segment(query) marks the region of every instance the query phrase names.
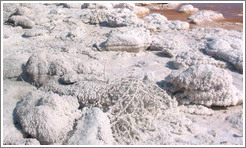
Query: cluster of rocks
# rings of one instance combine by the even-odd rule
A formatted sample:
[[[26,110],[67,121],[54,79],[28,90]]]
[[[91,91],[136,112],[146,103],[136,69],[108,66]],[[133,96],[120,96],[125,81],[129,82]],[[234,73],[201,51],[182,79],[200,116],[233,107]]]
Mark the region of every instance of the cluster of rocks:
[[[243,98],[240,91],[233,84],[233,79],[229,71],[234,70],[240,74],[243,70],[243,56],[242,33],[218,29],[190,29],[189,22],[168,20],[165,16],[157,13],[150,13],[149,9],[128,3],[61,3],[57,4],[46,3],[44,4],[18,4],[14,5],[4,4],[4,61],[4,79],[20,79],[34,85],[38,90],[31,91],[17,103],[13,112],[16,123],[20,128],[22,138],[4,136],[4,144],[65,144],[69,145],[106,144],[137,144],[147,142],[149,137],[158,135],[162,130],[171,134],[186,134],[187,127],[192,128],[192,121],[184,117],[179,119],[169,114],[170,112],[212,116],[215,112],[209,107],[218,106],[226,107],[238,105],[243,103]],[[143,78],[138,78],[127,72],[116,75],[110,74],[106,78],[106,70],[112,70],[116,64],[121,65],[116,69],[129,70],[144,69],[150,64],[141,59],[145,53],[162,54],[161,58],[172,63],[170,75],[160,78],[166,82],[162,88],[147,76]],[[207,10],[200,11],[191,5],[180,6],[179,12],[192,13],[189,19],[196,24],[223,18],[221,14]],[[233,117],[229,116],[226,120],[230,123],[235,125],[237,129],[241,128],[241,120],[233,122]],[[129,64],[114,63],[114,55],[124,61],[135,59]],[[162,4],[162,8],[170,9],[178,6],[178,4]],[[164,67],[167,62],[152,60]],[[3,130],[9,130],[6,125]],[[161,130],[162,126],[168,127]],[[142,19],[139,15],[145,15]],[[17,36],[15,40],[13,35]],[[105,61],[109,61],[108,65]]]

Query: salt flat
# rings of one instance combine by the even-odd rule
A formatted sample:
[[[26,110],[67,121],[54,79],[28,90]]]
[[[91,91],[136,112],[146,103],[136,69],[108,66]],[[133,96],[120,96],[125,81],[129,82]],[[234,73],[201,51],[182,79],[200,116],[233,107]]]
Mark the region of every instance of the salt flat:
[[[190,6],[183,10],[194,13],[189,21],[169,20],[161,14],[150,12],[148,8],[126,3],[89,3],[33,3],[13,4],[3,3],[3,10],[3,96],[3,145],[131,145],[243,145],[243,105],[244,101],[243,90],[243,34],[240,29],[230,30],[222,29],[217,21],[223,19],[223,15],[210,10],[198,10]],[[167,4],[162,8],[177,7],[179,6]],[[206,27],[211,22],[212,26]]]

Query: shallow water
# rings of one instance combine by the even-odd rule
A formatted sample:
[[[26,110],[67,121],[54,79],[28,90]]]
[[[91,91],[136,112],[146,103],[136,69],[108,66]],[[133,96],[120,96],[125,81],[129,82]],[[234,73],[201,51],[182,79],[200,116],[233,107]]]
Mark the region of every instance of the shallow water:
[[[151,12],[156,12],[160,13],[164,15],[170,20],[180,20],[184,21],[192,14],[183,13],[179,13],[178,10],[182,5],[190,4],[199,9],[200,10],[213,10],[217,12],[222,13],[225,18],[223,21],[230,22],[237,22],[242,23],[243,21],[243,4],[241,3],[182,3],[178,8],[170,10],[153,10],[152,8]]]
[[[197,3],[189,3],[192,4],[195,8],[196,6],[199,10],[203,10],[207,9],[216,11],[220,13],[222,13],[226,20],[234,22],[243,22],[243,4],[241,3],[203,3],[205,4]]]

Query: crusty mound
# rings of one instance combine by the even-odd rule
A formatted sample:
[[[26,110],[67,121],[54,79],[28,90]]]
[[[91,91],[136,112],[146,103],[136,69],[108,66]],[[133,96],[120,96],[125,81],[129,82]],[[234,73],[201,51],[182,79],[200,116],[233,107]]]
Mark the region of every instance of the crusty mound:
[[[18,103],[15,109],[18,120],[24,132],[32,137],[37,139],[41,144],[57,144],[61,143],[66,139],[64,139],[69,131],[73,129],[74,120],[79,118],[81,116],[81,112],[78,110],[79,106],[77,99],[70,96],[64,96],[60,97],[60,96],[51,92],[45,93],[41,91],[32,91],[24,98]]]
[[[214,65],[214,66],[222,68],[226,68],[226,64],[224,62],[220,61],[218,61],[214,59],[202,54],[203,53],[197,52],[193,52],[189,51],[191,52],[182,52],[177,55],[173,61],[173,64],[176,69],[184,68],[188,68],[188,67],[193,65],[208,64]]]
[[[180,103],[185,104],[193,103],[208,106],[227,106],[236,105],[242,103],[242,97],[237,89],[232,83],[232,76],[226,70],[218,68],[212,65],[208,65],[204,64],[205,65],[195,65],[188,68],[184,70],[173,71],[166,79],[168,83],[168,88],[174,95]]]

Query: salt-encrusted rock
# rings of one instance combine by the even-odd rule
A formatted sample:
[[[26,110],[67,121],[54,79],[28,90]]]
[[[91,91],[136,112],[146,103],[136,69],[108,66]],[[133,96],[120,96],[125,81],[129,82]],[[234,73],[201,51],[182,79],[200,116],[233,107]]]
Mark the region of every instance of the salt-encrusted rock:
[[[49,70],[49,62],[47,60],[47,55],[43,53],[44,54],[38,54],[36,53],[31,56],[26,64],[27,72],[27,73],[37,85],[42,85],[48,80],[49,76],[48,74]]]
[[[171,21],[167,22],[169,27],[169,28],[174,29],[181,30],[185,30],[189,29],[189,23],[187,22],[176,20],[178,21]]]
[[[91,10],[87,9],[83,9],[82,13],[80,16],[81,20],[85,23],[96,24],[100,24],[105,25],[111,27],[119,27],[135,25],[142,25],[143,23],[143,21],[137,17],[137,16],[134,12],[130,10],[125,8],[123,9],[118,8],[116,9],[108,9],[110,10],[105,9]]]
[[[181,30],[185,30],[189,29],[189,23],[177,20],[178,21],[168,21],[166,17],[160,14],[154,13],[148,15],[143,18],[146,23],[145,27],[154,32],[159,31],[166,31],[171,29],[174,30],[174,29]]]
[[[81,5],[81,9],[95,9],[95,3],[84,3]]]
[[[108,3],[85,3],[81,5],[81,9],[108,9],[108,10],[113,8],[112,4]]]
[[[146,23],[147,23],[146,27],[150,30],[154,31],[154,32],[158,30],[166,30],[170,28],[166,25],[167,19],[165,16],[157,13],[153,13],[151,14],[150,14],[144,17],[143,19],[145,22]]]
[[[170,33],[164,33],[162,34],[156,35],[152,37],[152,42],[149,47],[148,50],[155,51],[162,51],[163,54],[169,57],[173,57],[176,56],[177,53],[184,50],[185,49],[189,49],[188,44],[187,46],[185,41],[188,39],[184,36],[185,35]]]
[[[66,74],[82,74],[96,76],[102,76],[104,72],[104,67],[101,63],[96,60],[88,60],[88,61],[84,63],[80,62],[80,60],[75,58],[71,58],[71,60],[69,56],[67,56],[55,53],[51,54],[52,53],[34,53],[28,60],[26,64],[26,71],[28,75],[31,79],[37,86],[41,86],[42,85],[54,76],[62,76]]]
[[[38,142],[39,143],[37,140],[30,138],[27,139],[23,138],[27,136],[28,135],[24,135],[21,130],[20,126],[16,121],[16,116],[14,112],[13,112],[15,108],[18,101],[24,97],[31,91],[37,89],[33,86],[23,81],[16,81],[12,79],[7,79],[3,80],[3,92],[2,90],[3,95],[2,100],[3,105],[2,112],[3,110],[2,123],[2,128],[3,134],[1,139],[4,145],[23,145],[27,144],[30,139],[30,143],[34,144]]]
[[[30,29],[26,31],[25,32],[22,36],[25,37],[32,37],[39,36],[43,35],[43,31],[35,29]]]
[[[151,21],[154,25],[154,23],[165,22],[167,21],[167,18],[165,16],[158,13],[152,13],[144,17],[144,19],[145,21],[150,23]]]
[[[13,24],[15,26],[20,26],[25,29],[29,29],[34,27],[35,23],[36,22],[34,22],[27,17],[25,16],[14,15],[12,16],[8,19],[8,22]]]
[[[143,21],[140,19],[138,17],[134,12],[128,9],[124,8],[125,9],[114,9],[110,12],[109,12],[107,16],[107,20],[106,22],[108,26],[112,27],[116,27],[131,26],[138,26],[143,25]]]
[[[110,11],[102,10],[97,10],[83,9],[82,13],[81,11],[80,20],[81,18],[82,22],[92,24],[96,24],[103,23],[107,21],[107,16],[109,12]]]
[[[112,3],[114,9],[115,8],[122,8],[120,9],[126,8],[130,10],[133,10],[135,6],[135,4],[133,3]]]
[[[67,73],[72,72],[74,71],[72,66],[70,65],[72,64],[67,61],[64,61],[60,59],[55,55],[43,53],[34,53],[28,60],[26,64],[26,70],[27,74],[31,77],[32,81],[37,85],[43,85],[51,76],[56,75],[61,76]]]
[[[236,87],[232,83],[232,77],[229,72],[223,69],[218,68],[212,65],[194,65],[185,70],[181,70],[173,71],[166,79],[168,83],[168,88],[174,95],[180,103],[185,104],[193,103],[208,106],[226,106],[237,105],[242,103],[242,95]]]
[[[243,53],[242,40],[232,37],[224,37],[218,38],[212,38],[208,39],[207,43],[207,47],[205,50],[207,54],[214,57],[225,61],[233,65],[233,67],[242,73],[243,71]]]
[[[150,12],[150,10],[148,8],[136,6],[133,8],[133,12],[139,16],[143,16],[149,14]]]
[[[189,19],[193,22],[191,23],[200,24],[204,22],[213,21],[217,20],[222,19],[224,18],[222,14],[216,12],[211,10],[201,10],[203,11],[198,11],[198,12],[194,14],[187,18]]]
[[[167,9],[173,9],[177,8],[180,4],[181,3],[166,3],[168,4],[163,4],[164,7],[165,5]]]
[[[60,3],[56,5],[59,6],[63,6],[65,8],[80,9],[83,4],[84,3]]]
[[[77,125],[73,135],[68,139],[67,144],[70,145],[95,145],[114,144],[114,140],[111,129],[110,121],[106,113],[104,113],[98,108],[94,108],[88,109],[84,108],[83,111],[85,112],[82,117],[82,118],[77,121]]]
[[[175,9],[181,4],[179,3],[163,3],[161,4],[151,3],[155,5],[151,6],[151,9],[160,10],[166,10]]]
[[[80,117],[82,113],[78,110],[79,104],[77,99],[70,96],[64,96],[60,97],[60,96],[51,92],[46,93],[38,91],[31,92],[19,102],[17,104],[16,109],[15,107],[17,117],[20,124],[22,128],[25,133],[30,135],[30,136],[39,140],[41,144],[60,144],[66,139],[67,133],[73,129],[74,121]]]
[[[26,15],[30,15],[32,12],[29,8],[25,7],[20,7],[16,9],[15,13],[12,14],[15,15],[20,15],[25,16]]]
[[[188,4],[189,5],[184,5],[179,8],[179,12],[182,12],[189,13],[198,11],[198,8],[194,8],[192,5]]]
[[[149,31],[143,28],[124,28],[124,29],[116,31],[111,32],[108,37],[106,41],[101,44],[102,50],[111,51],[120,51],[137,52],[146,50],[149,46],[151,42],[151,38],[150,33]]]
[[[47,83],[41,87],[41,90],[48,92],[51,91],[55,93],[57,93],[61,95],[69,95],[77,98],[79,102],[81,107],[90,107],[88,108],[95,107],[99,107],[105,111],[107,110],[111,103],[107,95],[107,84],[95,78],[90,80],[86,80],[89,78],[84,77],[84,78],[77,75],[77,83],[76,83],[69,85],[62,85],[57,82],[58,81],[51,80]]]
[[[61,77],[61,82],[65,84],[72,84],[78,81],[78,76],[74,74],[66,74]]]
[[[3,22],[6,22],[9,18],[16,10],[16,8],[18,8],[20,4],[14,3],[3,3],[2,7],[3,5]]]
[[[217,67],[224,68],[226,67],[226,64],[224,62],[218,61],[205,55],[200,52],[192,51],[188,51],[186,52],[182,52],[177,55],[173,61],[173,64],[176,69],[184,68],[188,68],[189,66],[196,65],[205,64],[209,64],[213,65]]]
[[[198,115],[207,115],[209,116],[214,114],[214,111],[211,109],[201,105],[188,105],[184,106],[186,105],[180,105],[182,106],[178,106],[179,111],[186,113]]]

